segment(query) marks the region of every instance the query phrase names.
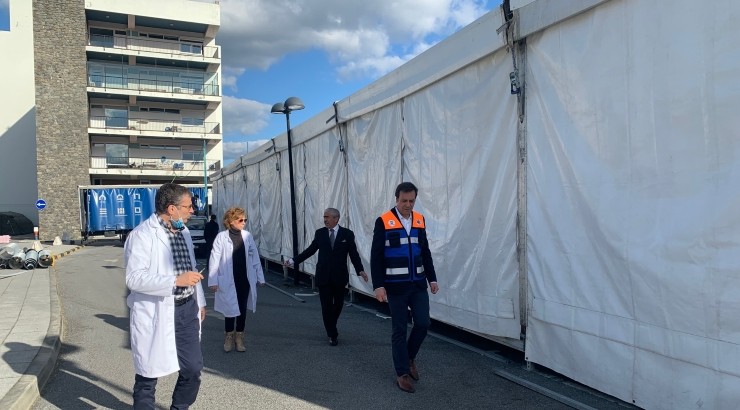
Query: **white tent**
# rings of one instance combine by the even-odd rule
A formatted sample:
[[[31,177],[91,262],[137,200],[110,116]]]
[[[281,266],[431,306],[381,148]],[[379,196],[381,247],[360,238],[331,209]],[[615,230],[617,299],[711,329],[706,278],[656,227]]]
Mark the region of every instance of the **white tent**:
[[[417,209],[427,217],[430,240],[442,291],[431,298],[432,317],[524,349],[527,359],[638,406],[653,409],[735,408],[740,401],[740,323],[737,319],[740,302],[740,215],[732,204],[740,198],[732,187],[740,183],[740,139],[736,138],[738,117],[730,112],[740,101],[739,2],[676,0],[669,5],[647,0],[537,1],[525,2],[507,18],[502,10],[493,11],[395,71],[292,130],[300,248],[308,244],[326,206],[340,208],[343,224],[355,231],[363,261],[368,266],[373,219],[393,205],[393,189],[405,179],[420,187]],[[215,208],[220,215],[230,205],[246,206],[250,217],[248,229],[255,233],[263,257],[276,261],[292,255],[286,136],[282,135],[213,176]],[[352,278],[353,289],[370,294],[373,288]],[[511,95],[512,77],[522,86],[520,94]],[[311,259],[301,268],[311,274],[316,267]]]

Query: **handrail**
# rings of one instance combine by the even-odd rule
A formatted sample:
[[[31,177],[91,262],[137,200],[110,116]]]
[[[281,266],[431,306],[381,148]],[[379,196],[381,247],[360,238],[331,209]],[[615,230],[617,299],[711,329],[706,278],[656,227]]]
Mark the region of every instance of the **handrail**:
[[[161,92],[177,94],[205,95],[212,96],[219,96],[219,88],[217,84],[210,84],[203,82],[191,82],[179,80],[155,80],[138,78],[131,75],[124,76],[108,75],[96,75],[88,74],[88,86],[92,87],[118,89],[123,89],[137,91],[144,91]]]
[[[88,33],[88,45],[95,47],[122,49],[133,51],[140,51],[181,56],[200,56],[206,58],[219,58],[218,52],[220,48],[212,46],[206,46],[189,42],[176,40],[155,40],[132,36],[116,36]]]
[[[203,171],[203,161],[175,160],[162,160],[158,158],[126,157],[98,156],[90,156],[90,168],[95,169],[140,169],[163,170],[167,171],[171,170],[178,171]],[[216,160],[207,160],[206,162],[210,171],[212,171],[220,169],[220,161]]]
[[[199,125],[190,125],[184,124],[180,121],[144,118],[111,117],[109,116],[90,116],[90,120],[89,127],[97,129],[107,129],[162,132],[183,133],[218,134],[220,129],[219,123],[215,122],[205,122]]]

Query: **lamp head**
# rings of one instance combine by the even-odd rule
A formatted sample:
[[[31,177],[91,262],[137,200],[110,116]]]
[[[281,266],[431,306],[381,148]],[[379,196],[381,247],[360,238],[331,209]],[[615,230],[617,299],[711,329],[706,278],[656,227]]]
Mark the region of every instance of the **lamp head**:
[[[290,111],[301,110],[305,108],[305,106],[301,99],[297,97],[289,97],[284,103],[284,107],[288,110]]]
[[[274,104],[271,109],[271,113],[276,114],[282,114],[286,112],[285,107],[283,103],[281,102]]]

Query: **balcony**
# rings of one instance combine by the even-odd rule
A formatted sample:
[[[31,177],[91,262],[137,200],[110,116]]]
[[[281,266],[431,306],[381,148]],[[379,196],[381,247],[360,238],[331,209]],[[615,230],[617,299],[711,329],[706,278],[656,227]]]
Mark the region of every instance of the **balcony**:
[[[137,55],[145,55],[149,53],[161,56],[165,55],[170,58],[194,58],[200,61],[205,61],[212,58],[212,63],[219,63],[219,47],[211,46],[204,46],[200,44],[190,42],[170,40],[155,40],[132,36],[114,35],[88,34],[88,46],[93,47],[100,47],[106,52],[120,50],[124,50],[133,52]]]
[[[106,91],[115,90],[121,90],[188,95],[207,96],[219,96],[219,89],[218,84],[214,84],[202,82],[191,82],[169,78],[161,79],[147,79],[130,76],[108,75],[94,75],[88,75],[88,87],[101,88]]]
[[[164,171],[172,176],[172,171],[197,172],[203,172],[203,161],[173,160],[163,160],[159,158],[114,157],[110,156],[92,156],[90,164],[91,170],[119,170],[124,171],[128,170],[135,171],[141,171],[145,170],[152,171]],[[212,160],[207,160],[208,172],[212,172],[220,169],[220,161]],[[132,172],[136,174],[151,172]]]
[[[190,136],[200,138],[210,135],[217,136],[220,132],[220,124],[215,122],[203,122],[199,124],[185,124],[181,121],[177,121],[157,119],[140,119],[120,117],[91,116],[89,126],[90,130],[104,131],[116,134],[126,134],[165,136],[172,136],[172,134],[185,134],[186,137]]]

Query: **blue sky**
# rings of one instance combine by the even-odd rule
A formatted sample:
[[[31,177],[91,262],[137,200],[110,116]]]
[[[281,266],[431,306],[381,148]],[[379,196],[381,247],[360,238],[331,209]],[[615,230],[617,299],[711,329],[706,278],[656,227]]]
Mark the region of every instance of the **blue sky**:
[[[272,104],[296,95],[304,101],[306,109],[291,114],[291,125],[295,126],[331,106],[334,101],[343,99],[374,81],[499,5],[501,0],[291,0],[221,0],[222,16],[217,42],[222,46],[224,105],[224,159],[226,164],[262,143],[285,131],[285,116],[269,114]]]
[[[215,41],[222,47],[222,80],[224,96],[224,160],[225,164],[285,131],[285,116],[269,114],[272,104],[296,95],[304,101],[306,109],[291,114],[291,125],[295,126],[331,106],[334,101],[343,99],[374,81],[499,5],[501,0],[221,0],[221,26]],[[0,30],[8,30],[8,0],[0,0]]]
[[[9,17],[8,0],[0,0],[0,30],[5,31],[9,31]]]

